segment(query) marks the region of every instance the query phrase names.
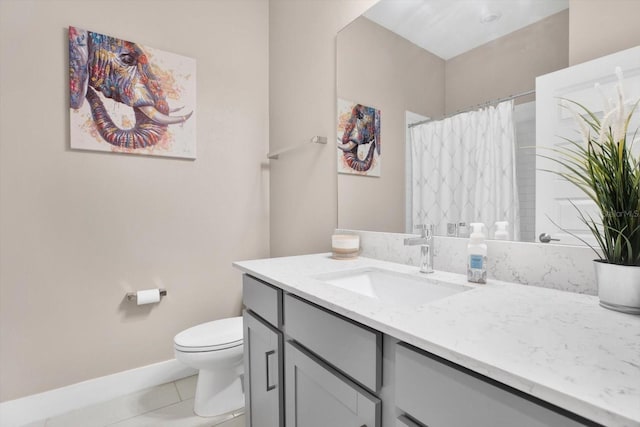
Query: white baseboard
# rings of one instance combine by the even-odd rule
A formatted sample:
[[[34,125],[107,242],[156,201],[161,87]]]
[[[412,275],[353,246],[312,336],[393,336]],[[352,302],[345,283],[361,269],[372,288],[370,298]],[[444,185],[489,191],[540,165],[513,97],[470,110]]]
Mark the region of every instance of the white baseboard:
[[[89,380],[30,396],[0,403],[0,427],[17,427],[74,410],[129,394],[196,374],[197,370],[185,366],[176,360],[173,359]]]

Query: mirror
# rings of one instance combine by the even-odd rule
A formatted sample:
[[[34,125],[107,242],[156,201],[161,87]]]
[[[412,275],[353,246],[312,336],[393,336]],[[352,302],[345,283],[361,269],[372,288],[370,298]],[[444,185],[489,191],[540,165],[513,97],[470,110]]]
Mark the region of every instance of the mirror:
[[[514,119],[516,131],[515,168],[520,216],[520,241],[535,241],[535,151],[517,148],[535,145],[535,121],[534,90],[536,77],[567,67],[569,63],[569,0],[490,0],[480,1],[458,0],[382,0],[338,33],[337,40],[337,98],[372,107],[380,111],[380,139],[381,155],[377,158],[380,177],[346,174],[338,174],[338,228],[391,232],[412,232],[411,193],[411,158],[406,145],[410,124],[427,118],[437,120],[515,95],[530,94],[514,97]],[[479,218],[459,218],[459,222],[476,222]],[[435,234],[446,235],[447,230],[443,227]],[[445,190],[434,184],[434,191]]]

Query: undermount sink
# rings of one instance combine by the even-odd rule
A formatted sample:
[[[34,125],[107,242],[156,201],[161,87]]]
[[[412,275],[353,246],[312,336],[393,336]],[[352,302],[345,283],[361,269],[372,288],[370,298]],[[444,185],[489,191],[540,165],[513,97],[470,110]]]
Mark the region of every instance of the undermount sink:
[[[318,275],[313,278],[328,284],[366,297],[383,301],[393,304],[417,306],[459,293],[473,289],[472,287],[435,280],[429,277],[423,277],[377,268],[364,268],[339,272]]]

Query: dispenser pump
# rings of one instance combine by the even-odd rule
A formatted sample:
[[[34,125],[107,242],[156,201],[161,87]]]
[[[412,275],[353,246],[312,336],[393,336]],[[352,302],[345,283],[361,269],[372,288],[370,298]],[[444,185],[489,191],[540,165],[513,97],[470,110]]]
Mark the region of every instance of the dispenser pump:
[[[509,240],[509,234],[507,230],[508,225],[508,221],[499,221],[495,222],[496,229],[494,237],[497,240]]]

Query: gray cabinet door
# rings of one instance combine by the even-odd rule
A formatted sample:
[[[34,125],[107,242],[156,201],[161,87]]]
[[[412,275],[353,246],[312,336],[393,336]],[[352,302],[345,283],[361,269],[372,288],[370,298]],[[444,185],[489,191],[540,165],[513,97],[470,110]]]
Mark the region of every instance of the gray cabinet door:
[[[283,405],[283,391],[282,348],[283,342],[282,333],[272,327],[245,310],[243,314],[244,322],[244,354],[245,376],[244,380],[245,388],[246,423],[247,427],[280,427],[284,426]]]
[[[380,427],[381,401],[363,388],[356,385],[335,371],[319,359],[292,342],[286,342],[285,347],[286,415],[286,427]]]
[[[396,366],[396,406],[426,426],[449,427],[471,426],[478,427],[576,427],[594,424],[585,420],[577,420],[577,416],[568,413],[562,414],[539,401],[495,382],[491,382],[477,374],[472,373],[405,344],[397,344],[395,358]]]

